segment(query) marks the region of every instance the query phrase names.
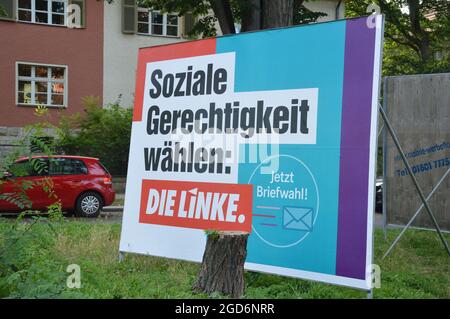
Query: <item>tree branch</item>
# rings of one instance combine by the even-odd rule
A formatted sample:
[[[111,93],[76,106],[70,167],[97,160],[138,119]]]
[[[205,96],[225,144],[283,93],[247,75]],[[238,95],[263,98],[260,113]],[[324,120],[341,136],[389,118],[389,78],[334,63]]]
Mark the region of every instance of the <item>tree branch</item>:
[[[414,43],[417,45],[419,44],[417,38],[411,35],[407,28],[405,27],[398,17],[398,15],[402,15],[402,13],[400,12],[393,12],[396,10],[400,11],[399,10],[398,8],[392,9],[389,5],[385,0],[379,0],[379,4],[380,6],[381,12],[385,13],[386,15],[387,20],[396,27],[396,28],[409,42]]]
[[[420,51],[417,45],[414,44],[407,41],[403,41],[392,35],[387,33],[385,33],[384,36],[389,39],[393,41],[398,44],[407,46],[411,48],[419,54],[420,54]]]

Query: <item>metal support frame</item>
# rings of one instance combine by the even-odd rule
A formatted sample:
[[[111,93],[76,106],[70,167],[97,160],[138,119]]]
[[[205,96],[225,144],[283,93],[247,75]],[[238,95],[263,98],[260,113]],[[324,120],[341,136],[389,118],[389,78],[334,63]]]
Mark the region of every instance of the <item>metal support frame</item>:
[[[390,253],[403,235],[406,231],[411,225],[417,217],[422,210],[424,206],[423,202],[420,207],[417,209],[415,213],[409,221],[404,227],[400,233],[383,256],[382,259],[386,258]],[[450,172],[450,167],[434,187],[428,196],[427,195],[426,201],[429,201],[439,187],[448,175]]]
[[[390,134],[399,152],[409,174],[425,208],[441,240],[443,245],[449,256],[450,256],[450,249],[446,241],[428,202],[424,195],[422,190],[413,172],[411,167],[401,146],[397,136],[384,110],[383,106],[379,103],[379,109],[384,122],[385,126]]]
[[[119,255],[118,259],[119,263],[123,261],[125,257],[125,252],[119,251]]]
[[[378,141],[379,139],[381,134],[383,134],[382,138],[383,140],[382,151],[383,155],[382,164],[383,162],[382,173],[382,180],[383,186],[381,190],[382,192],[382,216],[383,230],[384,240],[387,241],[387,231],[386,226],[387,222],[386,213],[386,207],[385,200],[386,202],[385,193],[385,187],[386,183],[385,176],[386,176],[385,171],[385,151],[386,147],[385,146],[386,140],[385,127],[384,122],[383,122],[380,129],[378,133]],[[377,144],[377,151],[378,149],[378,142]],[[377,154],[377,159],[378,157],[378,152]]]
[[[386,174],[387,152],[387,133],[386,131],[384,121],[383,124],[383,145],[382,143],[383,156],[382,163],[383,161],[382,174],[383,181],[382,190],[382,213],[383,233],[384,241],[387,241],[387,212],[386,197],[387,182],[386,178],[387,174]],[[383,85],[384,87],[383,91],[387,93],[387,89],[386,80],[385,80]],[[386,107],[386,99],[383,99],[383,102]]]

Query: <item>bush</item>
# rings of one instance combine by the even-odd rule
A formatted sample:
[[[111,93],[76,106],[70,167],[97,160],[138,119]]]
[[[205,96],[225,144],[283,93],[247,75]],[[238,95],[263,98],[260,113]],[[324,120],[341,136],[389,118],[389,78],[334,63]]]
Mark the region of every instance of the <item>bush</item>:
[[[66,275],[63,269],[47,254],[48,250],[55,242],[56,228],[63,220],[61,203],[54,192],[52,180],[46,175],[36,180],[16,179],[0,179],[0,201],[5,201],[16,205],[21,212],[17,219],[13,222],[0,223],[0,298],[47,298],[61,295],[65,288],[64,281]],[[50,115],[46,106],[37,106],[34,112],[35,116],[39,117],[39,122],[24,127],[24,136],[14,142],[15,148],[8,154],[0,158],[0,172],[7,171],[17,177],[25,176],[31,171],[40,175],[49,170],[48,163],[35,155],[52,156],[54,147],[52,136],[48,136],[49,130],[56,133],[60,130],[49,122]],[[43,211],[47,217],[43,217],[40,211],[32,210],[32,200],[28,197],[30,189],[41,188],[54,202]],[[24,156],[29,158],[30,166],[13,166],[17,159]],[[4,187],[8,184],[14,184],[15,192],[5,192]]]
[[[22,213],[15,221],[2,224],[0,236],[0,298],[52,298],[58,296],[65,288],[65,281],[66,275],[63,268],[56,262],[54,257],[49,255],[49,248],[54,245],[56,236],[56,225],[62,221],[62,216],[60,213],[56,215],[51,214],[46,218],[34,214],[26,219],[27,213]]]
[[[101,161],[113,175],[126,175],[127,169],[130,138],[131,137],[132,109],[123,108],[117,104],[111,104],[104,108],[101,107],[97,98],[87,97],[83,99],[83,103],[85,110],[85,114],[76,114],[69,117],[63,117],[60,122],[60,128],[59,137],[57,143],[64,153],[70,155],[90,156],[99,158]]]

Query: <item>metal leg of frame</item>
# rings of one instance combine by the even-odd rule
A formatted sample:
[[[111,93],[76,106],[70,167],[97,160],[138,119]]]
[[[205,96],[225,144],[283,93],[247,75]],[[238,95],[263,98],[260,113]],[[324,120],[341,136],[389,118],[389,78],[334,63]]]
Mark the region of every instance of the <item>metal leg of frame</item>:
[[[400,234],[399,234],[386,252],[383,256],[382,259],[386,258],[390,253],[396,245],[400,239],[406,231],[411,225],[422,210],[425,204],[421,204],[421,205],[407,224],[402,230]],[[450,172],[450,167],[435,186],[433,189],[427,197],[426,199],[428,203],[430,198],[431,198]]]
[[[367,291],[367,299],[373,299],[373,289],[371,289]]]
[[[125,253],[120,251],[119,254],[119,258],[118,256],[119,263],[123,261],[125,257]]]
[[[379,139],[379,137],[383,131],[384,127],[384,124],[383,124],[380,129],[377,135],[378,137]]]
[[[386,236],[386,224],[385,220],[386,218],[385,214],[385,210],[384,206],[386,205],[383,205],[382,213],[383,221],[383,229],[385,241],[387,239]],[[384,123],[383,123],[377,134],[377,138],[379,141],[380,136],[384,131]],[[384,169],[384,160],[383,162],[383,187],[385,184],[385,178]],[[382,189],[382,197],[384,200],[384,186]],[[383,133],[383,137],[384,139],[384,135]]]
[[[383,200],[382,219],[383,227],[383,235],[384,241],[387,241],[387,218],[385,204],[385,199],[384,201],[385,195],[385,184],[386,186],[385,178],[383,178],[383,188],[382,192]]]
[[[382,193],[382,216],[383,230],[384,240],[387,241],[387,212],[386,199],[387,181],[386,176],[387,176],[386,172],[387,144],[387,135],[384,122],[383,123],[383,132],[382,130],[383,136],[383,173],[382,178],[383,176]]]
[[[380,104],[379,108],[384,121],[385,125],[389,132],[400,154],[410,176],[415,186],[417,191],[428,214],[449,256],[450,256],[450,249],[444,237],[432,211],[421,189],[409,163],[404,152],[396,135],[392,127],[382,106]]]

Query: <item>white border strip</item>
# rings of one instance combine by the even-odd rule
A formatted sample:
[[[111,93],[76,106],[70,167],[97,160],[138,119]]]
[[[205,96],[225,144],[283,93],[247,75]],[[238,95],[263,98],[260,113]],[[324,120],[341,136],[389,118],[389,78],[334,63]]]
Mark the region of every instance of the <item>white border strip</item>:
[[[321,273],[305,271],[296,269],[273,266],[254,263],[246,262],[245,265],[245,269],[248,270],[271,274],[276,274],[289,277],[293,277],[299,279],[304,279],[347,287],[360,289],[367,290],[367,285],[366,280],[339,276]]]
[[[378,109],[381,78],[381,67],[383,36],[383,15],[376,15],[376,28],[374,54],[373,84],[372,91],[371,123],[370,134],[369,170],[368,186],[367,231],[366,264],[366,289],[371,289],[372,285],[372,272],[374,240],[373,226],[375,203],[375,199],[377,160],[378,136]]]

